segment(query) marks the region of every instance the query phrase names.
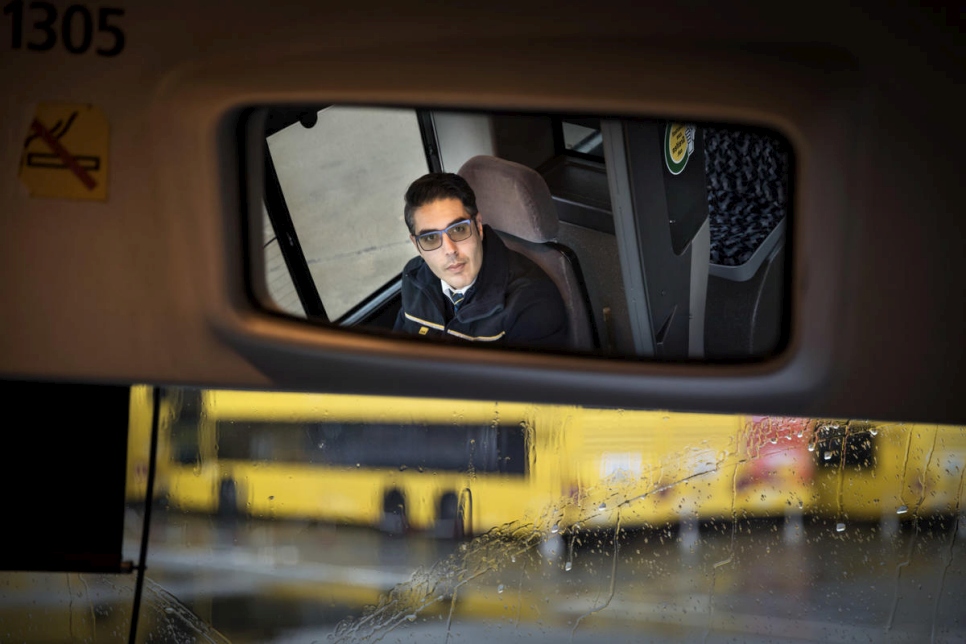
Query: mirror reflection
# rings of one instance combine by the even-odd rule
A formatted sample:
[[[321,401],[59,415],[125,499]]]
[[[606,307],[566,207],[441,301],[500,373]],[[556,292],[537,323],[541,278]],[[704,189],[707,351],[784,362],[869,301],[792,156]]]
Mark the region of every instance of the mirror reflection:
[[[266,109],[263,236],[266,306],[298,317],[426,341],[675,360],[739,360],[766,357],[781,350],[786,335],[785,248],[792,157],[789,145],[778,133],[755,128],[650,119],[598,118],[586,115],[482,113],[356,106],[304,106]]]

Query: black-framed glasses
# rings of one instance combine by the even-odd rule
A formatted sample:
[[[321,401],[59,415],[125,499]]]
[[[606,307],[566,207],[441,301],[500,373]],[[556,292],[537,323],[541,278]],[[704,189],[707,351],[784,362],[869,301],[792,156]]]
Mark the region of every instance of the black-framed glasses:
[[[472,235],[473,229],[473,219],[469,218],[454,223],[442,230],[426,232],[415,236],[417,242],[420,248],[424,251],[432,251],[442,247],[442,236],[445,232],[453,242],[459,242],[467,239]]]

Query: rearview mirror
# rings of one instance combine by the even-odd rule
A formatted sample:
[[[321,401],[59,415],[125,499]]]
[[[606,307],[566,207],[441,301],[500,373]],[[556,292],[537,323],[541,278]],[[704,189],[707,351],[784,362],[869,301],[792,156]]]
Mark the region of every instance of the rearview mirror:
[[[258,305],[279,313],[355,332],[397,336],[404,340],[677,361],[747,361],[780,354],[788,339],[787,252],[793,159],[790,145],[776,131],[670,119],[615,118],[586,115],[479,112],[333,105],[266,108],[255,113],[264,132],[262,217],[252,228],[260,233],[263,256],[252,267]],[[454,288],[464,299],[457,310],[444,296]]]

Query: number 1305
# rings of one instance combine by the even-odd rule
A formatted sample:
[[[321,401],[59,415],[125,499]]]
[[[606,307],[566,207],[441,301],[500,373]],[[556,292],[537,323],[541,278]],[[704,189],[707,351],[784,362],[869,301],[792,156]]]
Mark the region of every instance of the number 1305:
[[[24,44],[25,31],[24,26],[25,18],[33,21],[27,32],[27,49],[35,51],[49,51],[55,48],[59,40],[67,51],[73,54],[83,54],[90,50],[95,37],[94,15],[89,7],[79,4],[73,4],[66,8],[62,15],[58,15],[58,8],[51,3],[43,0],[30,1],[25,11],[25,1],[13,0],[3,7],[3,14],[12,17],[12,49],[21,49]],[[98,55],[112,57],[121,53],[125,45],[125,34],[116,22],[124,15],[124,9],[101,7],[96,10],[96,34],[104,34],[95,50]]]

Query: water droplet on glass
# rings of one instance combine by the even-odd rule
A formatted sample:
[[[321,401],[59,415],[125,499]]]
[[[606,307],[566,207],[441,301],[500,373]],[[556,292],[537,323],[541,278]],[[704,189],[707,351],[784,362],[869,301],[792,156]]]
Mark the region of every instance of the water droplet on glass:
[[[512,555],[511,558],[511,563],[515,563],[516,562],[516,558],[515,555]]]
[[[572,563],[571,561],[567,561],[565,565],[565,571],[570,571],[572,568]]]
[[[406,619],[411,622],[415,621],[416,617],[416,614],[412,613],[414,614],[409,614]]]
[[[871,436],[875,436],[878,434],[878,430],[873,428],[869,430],[869,432]]]
[[[399,467],[399,471],[405,471],[409,468],[404,464],[401,464]]]
[[[897,509],[896,513],[901,515],[902,514],[908,513],[908,509],[907,505],[902,505]]]
[[[814,452],[816,448],[816,445],[812,442],[810,442],[807,447],[808,451],[810,452]]]
[[[603,502],[599,504],[598,509],[598,510],[602,511],[606,509],[607,508],[606,503]]]
[[[559,524],[554,524],[551,529],[551,533],[553,534],[557,534],[559,531]]]
[[[778,437],[776,436],[772,436],[769,441],[772,445],[777,444],[778,440]]]
[[[831,460],[833,455],[832,452],[828,451],[823,454],[823,457],[826,462],[827,461]]]
[[[175,613],[175,609],[171,607],[166,607],[165,606],[164,611],[166,614],[173,614]]]
[[[498,594],[502,594],[504,591],[504,586],[503,584],[499,584],[497,588],[497,592]]]
[[[840,522],[836,524],[836,532],[844,532],[846,528],[845,524],[841,522]]]

